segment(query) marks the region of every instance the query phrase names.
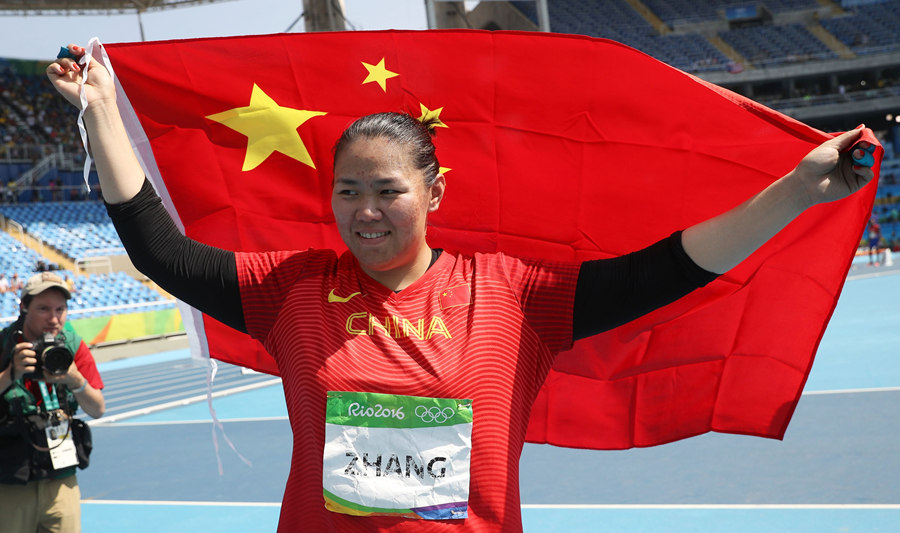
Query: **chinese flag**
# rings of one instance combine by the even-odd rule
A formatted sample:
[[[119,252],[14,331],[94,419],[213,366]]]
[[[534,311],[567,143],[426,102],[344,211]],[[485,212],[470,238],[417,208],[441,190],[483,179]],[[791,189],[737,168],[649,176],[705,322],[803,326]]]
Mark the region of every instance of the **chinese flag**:
[[[449,250],[506,252],[515,255],[577,261],[625,254],[735,206],[783,175],[828,135],[614,42],[569,35],[448,30],[294,34],[110,45],[105,47],[123,90],[119,104],[134,121],[128,126],[150,177],[187,236],[227,249],[252,251],[329,247],[343,250],[330,210],[333,142],[352,120],[374,111],[402,111],[440,119],[435,143],[449,185],[446,199],[431,221],[429,244]],[[810,209],[745,262],[701,290],[633,322],[575,345],[574,349],[559,356],[534,407],[528,437],[533,442],[585,448],[622,448],[654,445],[714,430],[781,438],[799,398],[823,332],[835,306],[873,202],[875,184],[848,199]],[[201,351],[218,359],[277,374],[272,358],[254,341],[197,312],[186,320]],[[446,295],[449,305],[465,305],[468,294]]]

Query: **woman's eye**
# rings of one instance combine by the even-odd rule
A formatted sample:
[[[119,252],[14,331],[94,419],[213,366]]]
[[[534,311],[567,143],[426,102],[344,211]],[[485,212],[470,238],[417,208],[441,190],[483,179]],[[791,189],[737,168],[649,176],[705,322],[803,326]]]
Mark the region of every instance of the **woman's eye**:
[[[353,196],[357,194],[356,191],[348,190],[344,189],[346,190],[339,190],[336,194],[343,196]]]

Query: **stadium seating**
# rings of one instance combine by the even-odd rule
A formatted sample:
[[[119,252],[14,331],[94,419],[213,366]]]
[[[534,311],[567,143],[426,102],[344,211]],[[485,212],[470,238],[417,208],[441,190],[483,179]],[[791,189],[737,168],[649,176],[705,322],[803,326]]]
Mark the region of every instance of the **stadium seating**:
[[[626,44],[677,68],[694,72],[713,70],[724,70],[729,59],[699,34],[673,35],[660,35],[652,25],[623,0],[610,0],[601,5],[587,0],[561,0],[548,3],[551,27],[555,32],[581,34],[610,39]],[[537,20],[534,2],[511,2],[533,21]]]
[[[69,274],[76,282],[75,286],[76,290],[70,303],[70,317],[75,318],[87,318],[106,315],[142,311],[149,311],[170,308],[174,307],[174,301],[165,298],[155,291],[123,272],[114,272],[106,274],[96,274],[74,277]]]
[[[882,161],[881,176],[873,210],[873,215],[880,225],[883,239],[883,244],[890,247],[895,251],[900,252],[900,159],[893,158]]]
[[[84,318],[174,308],[174,300],[168,299],[123,272],[116,272],[105,274],[74,275],[71,271],[62,270],[57,272],[62,277],[67,277],[75,282],[75,290],[69,304],[69,318]],[[0,292],[0,323],[6,324],[18,317],[19,291]],[[33,264],[15,272],[22,281],[33,274]],[[5,274],[9,279],[12,274]]]
[[[624,0],[606,0],[602,3],[585,0],[555,0],[547,4],[553,32],[581,34],[616,40],[640,50],[673,66],[690,72],[725,71],[731,61],[709,41],[708,37],[719,36],[754,66],[765,67],[835,58],[836,53],[807,29],[804,24],[794,23],[730,29],[703,35],[695,32],[676,35],[663,35]],[[853,7],[839,15],[829,15],[817,10],[815,20],[857,54],[873,54],[900,50],[900,2],[884,2]],[[687,0],[644,0],[643,4],[668,27],[724,21],[723,14],[726,8],[754,4],[745,0],[710,0],[702,2]],[[769,0],[763,3],[774,16],[819,9],[824,6],[816,0]],[[535,2],[513,1],[513,5],[532,21],[537,22]]]
[[[9,278],[16,273],[25,273],[33,271],[38,261],[43,259],[40,255],[6,233],[0,232],[0,269],[0,273],[4,273]]]
[[[664,22],[672,26],[680,24],[714,21],[721,19],[723,11],[729,7],[753,5],[757,3],[744,0],[705,0],[701,2],[697,2],[690,0],[644,0],[643,3],[658,17]],[[768,0],[763,4],[774,14],[815,8],[821,5],[815,0]]]
[[[0,141],[13,147],[25,143],[12,141],[21,141],[24,134],[30,142],[41,141],[64,146],[73,151],[80,143],[80,138],[74,119],[77,115],[77,111],[63,99],[58,96],[42,74],[35,73],[33,69],[19,61],[5,60],[0,63],[0,79],[4,80],[0,92],[0,100],[3,104],[0,108]]]
[[[791,24],[775,26],[761,26],[733,29],[729,31],[719,33],[720,37],[754,65],[758,67],[771,67],[789,63],[828,59],[838,57],[835,53],[826,47],[801,24]]]
[[[857,54],[862,55],[881,53],[900,50],[900,34],[897,30],[900,25],[900,4],[896,2],[886,2],[857,6],[845,16],[823,19],[820,24]]]
[[[112,225],[102,204],[94,202],[47,202],[39,203],[0,206],[0,214],[21,224],[27,232],[73,260],[99,255],[125,254],[121,242]]]
[[[0,214],[21,224],[27,233],[73,259],[98,255],[123,254],[124,250],[101,204],[93,202],[51,202],[45,203],[0,206]],[[58,274],[74,281],[75,290],[69,304],[71,318],[79,318],[172,308],[175,302],[123,272],[77,275],[67,270],[58,270]],[[7,280],[17,279],[23,282],[34,273],[38,264],[52,265],[51,260],[42,256],[5,232],[0,232],[0,270]],[[0,293],[0,323],[8,323],[18,315],[19,290]]]

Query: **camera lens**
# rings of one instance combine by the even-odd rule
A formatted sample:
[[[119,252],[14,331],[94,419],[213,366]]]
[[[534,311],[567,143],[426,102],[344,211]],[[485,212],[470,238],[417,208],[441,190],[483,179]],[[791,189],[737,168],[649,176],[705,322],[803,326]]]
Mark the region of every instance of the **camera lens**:
[[[70,351],[64,346],[48,346],[44,351],[42,356],[44,373],[55,376],[64,375],[73,361],[73,357]]]

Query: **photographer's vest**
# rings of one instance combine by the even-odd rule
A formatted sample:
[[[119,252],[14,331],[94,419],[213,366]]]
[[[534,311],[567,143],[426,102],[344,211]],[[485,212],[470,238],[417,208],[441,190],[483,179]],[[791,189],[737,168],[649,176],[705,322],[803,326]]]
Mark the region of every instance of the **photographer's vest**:
[[[0,484],[22,484],[39,479],[66,477],[75,473],[75,466],[57,470],[53,468],[49,451],[38,449],[47,447],[47,438],[44,433],[48,410],[61,409],[71,418],[79,407],[75,398],[65,385],[51,385],[40,382],[40,402],[20,376],[5,390],[0,398]],[[0,372],[9,366],[13,349],[16,343],[14,334],[19,328],[17,323],[0,331]],[[66,346],[74,355],[78,350],[82,341],[81,337],[66,323],[63,329],[66,340]],[[87,466],[87,456],[83,460],[83,467]],[[79,431],[86,430],[79,424]],[[78,450],[81,461],[82,450]]]

